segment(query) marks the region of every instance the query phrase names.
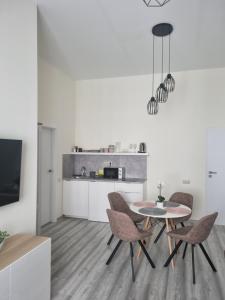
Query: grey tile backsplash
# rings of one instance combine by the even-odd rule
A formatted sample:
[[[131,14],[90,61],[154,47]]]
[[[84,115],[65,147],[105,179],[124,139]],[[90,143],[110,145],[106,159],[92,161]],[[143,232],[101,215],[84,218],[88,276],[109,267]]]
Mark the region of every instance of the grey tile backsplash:
[[[126,171],[126,178],[134,178],[147,179],[147,156],[138,156],[120,155],[116,156],[106,155],[108,156],[100,155],[81,155],[63,154],[63,178],[70,178],[74,174],[80,174],[80,171],[83,166],[87,169],[87,175],[89,175],[90,171],[97,171],[104,168],[109,166],[109,162],[112,161],[112,167],[125,167]]]

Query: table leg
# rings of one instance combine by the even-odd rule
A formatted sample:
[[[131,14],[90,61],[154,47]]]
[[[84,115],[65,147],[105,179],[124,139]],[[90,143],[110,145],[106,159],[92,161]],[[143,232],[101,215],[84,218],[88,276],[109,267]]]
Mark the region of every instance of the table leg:
[[[174,223],[173,219],[168,220],[170,221],[171,226],[172,230],[176,229],[176,227]],[[174,242],[174,247],[175,249],[177,242],[176,244],[176,239],[172,239]],[[178,248],[177,253],[179,253],[179,249]]]
[[[151,226],[151,224],[150,217],[147,217],[144,225],[144,230],[146,230],[150,228]],[[140,246],[139,246],[136,256],[138,259],[140,257],[141,253],[142,250]]]
[[[171,238],[168,234],[167,238],[168,236],[168,242],[169,252],[170,256],[172,252],[172,247]],[[166,219],[166,229],[168,233],[170,230],[169,221],[166,217],[165,221]],[[171,262],[172,263],[172,267],[174,270],[174,262],[173,258]]]

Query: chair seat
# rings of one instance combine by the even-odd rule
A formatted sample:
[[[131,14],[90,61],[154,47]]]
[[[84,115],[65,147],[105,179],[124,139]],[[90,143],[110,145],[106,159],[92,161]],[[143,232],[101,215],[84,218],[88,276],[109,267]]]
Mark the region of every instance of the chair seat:
[[[187,226],[185,227],[179,228],[171,231],[167,233],[169,236],[175,239],[185,241],[191,243],[195,243],[194,241],[188,234],[193,227],[194,226]]]
[[[174,218],[173,221],[174,225],[176,225],[180,223],[185,222],[189,220],[191,216],[191,214],[188,215],[184,217],[178,218]]]

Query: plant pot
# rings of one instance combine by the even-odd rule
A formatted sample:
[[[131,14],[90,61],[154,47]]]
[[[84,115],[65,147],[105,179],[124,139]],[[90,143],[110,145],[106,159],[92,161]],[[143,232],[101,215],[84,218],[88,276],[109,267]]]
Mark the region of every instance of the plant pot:
[[[164,207],[164,203],[162,202],[157,202],[157,207],[163,209]]]

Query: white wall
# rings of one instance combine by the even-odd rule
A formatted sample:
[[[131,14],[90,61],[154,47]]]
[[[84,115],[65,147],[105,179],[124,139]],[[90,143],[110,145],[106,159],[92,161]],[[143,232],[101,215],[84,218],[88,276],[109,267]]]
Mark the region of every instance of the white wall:
[[[56,196],[56,205],[57,217],[62,216],[62,154],[70,152],[73,144],[75,131],[74,127],[75,117],[75,90],[74,81],[67,75],[60,70],[49,64],[42,59],[39,59],[38,66],[38,90],[39,94],[38,99],[38,121],[41,122],[45,126],[56,128],[56,143],[55,148],[57,160],[56,175],[57,179]]]
[[[155,200],[157,195],[156,185],[159,180],[163,181],[166,185],[163,192],[167,197],[176,191],[185,191],[193,193],[195,197],[194,218],[198,217],[204,212],[205,192],[206,152],[206,132],[208,127],[225,127],[225,119],[224,115],[225,107],[225,91],[224,87],[225,69],[204,70],[175,73],[176,89],[174,93],[170,94],[168,102],[160,105],[159,115],[155,116],[148,116],[146,109],[148,99],[151,95],[151,76],[143,76],[120,78],[80,81],[76,82],[75,139],[77,145],[86,148],[99,148],[120,141],[127,147],[131,143],[146,142],[149,154],[148,183],[148,195],[149,199]],[[191,183],[187,185],[182,184],[182,179],[189,179]]]
[[[36,197],[37,165],[37,17],[36,6],[29,0],[2,0],[0,3],[0,39],[1,43],[0,50],[0,80],[1,84],[0,93],[0,138],[19,139],[23,140],[22,168],[21,189],[20,201],[11,205],[0,207],[0,229],[7,229],[10,233],[23,232],[35,232],[36,224]]]

